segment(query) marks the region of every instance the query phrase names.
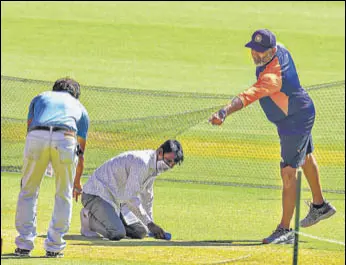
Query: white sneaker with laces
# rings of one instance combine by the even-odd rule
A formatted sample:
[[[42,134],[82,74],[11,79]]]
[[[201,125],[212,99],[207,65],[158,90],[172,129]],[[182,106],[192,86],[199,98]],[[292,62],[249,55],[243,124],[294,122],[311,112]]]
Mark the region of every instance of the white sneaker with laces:
[[[295,232],[291,229],[286,229],[278,225],[277,227],[269,237],[263,239],[262,243],[265,244],[293,244],[294,242],[295,236]]]
[[[80,231],[81,235],[85,236],[86,237],[95,237],[99,238],[101,237],[98,233],[93,231],[90,229],[89,220],[89,210],[83,207],[80,213],[81,225],[81,229]]]

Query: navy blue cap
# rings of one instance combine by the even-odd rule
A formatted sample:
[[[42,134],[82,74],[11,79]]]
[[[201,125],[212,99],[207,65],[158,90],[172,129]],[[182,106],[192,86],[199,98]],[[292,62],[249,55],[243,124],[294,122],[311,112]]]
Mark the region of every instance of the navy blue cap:
[[[269,49],[270,48],[274,48],[276,45],[276,38],[274,34],[270,31],[266,29],[262,29],[258,30],[253,33],[251,41],[244,46],[252,49],[258,52],[263,52]]]

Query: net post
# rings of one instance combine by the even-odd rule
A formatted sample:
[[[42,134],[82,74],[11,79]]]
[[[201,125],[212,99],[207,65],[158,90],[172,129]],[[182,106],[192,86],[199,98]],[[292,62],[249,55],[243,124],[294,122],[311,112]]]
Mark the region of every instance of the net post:
[[[301,178],[302,172],[300,168],[298,171],[297,177],[296,192],[296,202],[295,219],[295,223],[294,234],[295,232],[294,243],[293,261],[293,265],[297,265],[298,263],[298,251],[299,243],[298,245],[299,239],[299,233],[298,235],[299,229],[299,223],[300,215],[299,217],[300,209],[300,204],[301,184]]]

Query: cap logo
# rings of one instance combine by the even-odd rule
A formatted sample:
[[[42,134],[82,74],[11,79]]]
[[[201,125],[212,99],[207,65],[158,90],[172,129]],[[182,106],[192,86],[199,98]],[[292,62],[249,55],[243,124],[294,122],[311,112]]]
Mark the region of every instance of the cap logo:
[[[262,40],[262,35],[261,34],[257,34],[254,39],[256,43],[257,41],[259,44]]]

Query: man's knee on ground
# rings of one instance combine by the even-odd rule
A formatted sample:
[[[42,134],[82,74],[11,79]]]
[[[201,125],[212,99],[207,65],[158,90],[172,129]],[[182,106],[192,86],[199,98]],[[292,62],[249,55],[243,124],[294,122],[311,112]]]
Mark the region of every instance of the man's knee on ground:
[[[288,189],[292,187],[295,183],[296,179],[296,173],[297,169],[290,166],[287,166],[281,169],[281,175],[283,183],[283,187],[284,189]]]
[[[125,229],[116,230],[112,229],[108,229],[110,230],[107,230],[107,235],[106,237],[111,240],[117,240],[117,241],[122,239],[125,238],[126,234],[126,233]]]

